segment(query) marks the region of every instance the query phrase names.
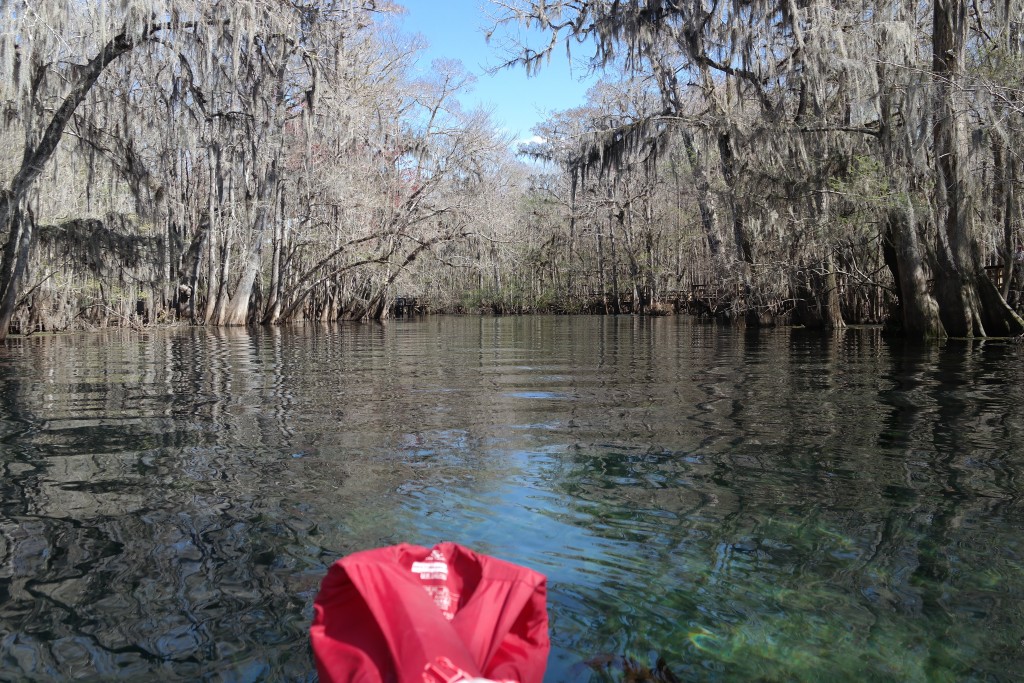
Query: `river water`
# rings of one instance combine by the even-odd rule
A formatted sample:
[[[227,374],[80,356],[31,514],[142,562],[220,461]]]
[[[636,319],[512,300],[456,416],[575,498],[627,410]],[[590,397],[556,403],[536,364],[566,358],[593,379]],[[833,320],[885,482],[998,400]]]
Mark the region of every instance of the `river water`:
[[[851,330],[832,336],[785,329],[754,331],[696,325],[682,318],[582,317],[430,317],[419,321],[253,331],[186,329],[138,333],[104,332],[16,340],[0,354],[0,680],[315,680],[307,634],[317,587],[330,563],[349,552],[395,543],[453,540],[547,574],[552,645],[547,681],[618,680],[660,659],[679,680],[788,680],[1009,681],[1024,671],[1024,483],[1024,348],[1005,342],[908,347],[883,339],[876,330]]]

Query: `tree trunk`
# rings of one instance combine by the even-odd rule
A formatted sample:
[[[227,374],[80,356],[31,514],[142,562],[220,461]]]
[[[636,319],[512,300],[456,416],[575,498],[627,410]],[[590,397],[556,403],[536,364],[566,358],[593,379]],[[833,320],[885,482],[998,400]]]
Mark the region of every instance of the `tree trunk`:
[[[967,31],[967,13],[965,0],[935,0],[933,12],[933,78],[935,98],[933,135],[936,179],[937,260],[935,273],[936,295],[943,324],[949,334],[960,337],[1020,334],[1024,329],[1024,322],[1009,307],[985,272],[973,229],[971,211],[973,197],[963,162],[966,137],[964,131],[961,81]]]
[[[231,254],[231,246],[226,230],[223,235],[223,240],[219,247],[220,262],[217,271],[218,286],[214,303],[212,316],[207,319],[207,324],[222,325],[230,299],[228,289],[228,281],[230,272]]]
[[[207,240],[207,256],[206,260],[207,270],[207,296],[202,319],[208,324],[213,324],[218,302],[218,296],[220,289],[220,281],[218,275],[218,261],[216,257],[218,253],[217,237],[221,222],[221,216],[219,211],[221,186],[220,175],[220,146],[214,142],[207,150],[209,180],[207,209],[209,225]]]
[[[738,182],[734,146],[731,135],[727,133],[721,133],[718,137],[718,144],[722,167],[723,177],[729,189],[730,202],[733,221],[733,233],[737,256],[740,263],[748,266],[753,263],[753,258],[751,242],[744,223],[742,210],[737,196]],[[744,268],[744,285],[748,279],[748,268]]]
[[[0,198],[0,219],[9,226],[8,241],[4,248],[3,257],[0,263],[0,341],[5,340],[16,308],[20,281],[25,276],[29,254],[33,240],[33,227],[30,217],[27,221],[23,213],[15,204],[13,194],[5,193]]]
[[[612,307],[615,314],[621,314],[620,305],[621,298],[617,270],[617,254],[613,217],[610,209],[608,228],[609,254],[611,261]]]
[[[1006,252],[1006,268],[1004,268],[1004,286],[1001,296],[1008,302],[1015,300],[1019,309],[1021,295],[1021,291],[1024,287],[1024,263],[1019,258],[1018,250],[1022,245],[1014,243],[1014,223],[1019,220],[1020,210],[1020,204],[1017,195],[1016,186],[1020,181],[1020,170],[1021,163],[1016,154],[1006,154],[1006,167],[1004,171],[1006,175],[1004,205],[1002,213],[1002,218],[1004,234],[1004,248]],[[1011,299],[1011,287],[1014,291]]]
[[[839,293],[838,279],[836,274],[835,261],[833,254],[829,252],[825,260],[826,273],[824,279],[825,293],[825,311],[823,317],[823,323],[826,329],[834,330],[846,328],[846,323],[842,316],[841,303]]]
[[[199,237],[194,260],[190,263],[189,286],[188,316],[191,323],[196,324],[196,301],[198,297],[198,285],[202,260],[202,253],[207,241],[211,240],[211,228],[208,218],[204,225],[202,221],[199,228],[201,232]]]
[[[286,210],[284,185],[280,189],[280,211],[274,223],[275,227],[271,271],[271,280],[269,288],[269,299],[266,312],[263,318],[263,324],[276,324],[279,320],[281,307],[283,270],[282,265],[285,238],[286,232],[285,222]]]
[[[704,235],[707,242],[711,258],[711,273],[727,273],[724,263],[722,244],[723,240],[720,228],[715,197],[712,190],[705,163],[697,151],[692,134],[687,130],[682,130],[682,139],[692,173],[697,192],[697,199]],[[678,186],[678,171],[673,167],[676,177]]]
[[[255,282],[261,266],[263,242],[270,209],[270,199],[277,194],[277,160],[272,160],[262,181],[256,199],[259,204],[252,232],[251,241],[242,275],[232,296],[218,320],[218,324],[229,326],[241,326],[247,324],[249,316],[249,304]]]
[[[834,255],[829,249],[822,261],[823,275],[817,278],[809,278],[815,289],[812,294],[818,303],[821,324],[824,329],[832,330],[841,329],[847,327],[842,314]],[[808,207],[816,223],[819,235],[824,235],[830,219],[830,203],[824,187],[819,187],[808,203]]]
[[[891,254],[886,260],[894,279],[898,293],[902,332],[908,338],[920,340],[946,337],[946,333],[941,321],[937,303],[929,291],[927,271],[924,266],[923,249],[917,234],[915,215],[911,202],[908,198],[906,208],[893,208],[886,214],[884,243],[887,251]]]
[[[219,246],[219,262],[217,270],[217,278],[218,286],[213,308],[212,317],[208,318],[207,324],[222,325],[225,318],[227,307],[230,301],[229,288],[229,281],[231,270],[232,242],[232,236],[227,226],[224,226],[222,221],[221,240]],[[233,176],[228,176],[227,195],[228,201],[231,205],[235,205],[235,189]]]
[[[935,0],[933,11],[933,79],[935,91],[935,109],[933,130],[936,182],[937,267],[935,274],[936,293],[944,326],[951,335],[962,337],[985,336],[979,308],[980,304],[974,285],[975,269],[968,236],[968,208],[970,197],[960,163],[963,139],[957,103],[958,73],[961,63],[966,26],[966,8],[962,0]]]
[[[596,234],[598,265],[598,278],[599,294],[602,305],[602,314],[609,314],[606,287],[605,260],[603,230],[602,232],[603,221],[601,218],[596,221]]]
[[[249,304],[255,282],[261,265],[263,228],[266,222],[267,209],[261,208],[257,219],[258,227],[247,255],[243,271],[234,292],[224,307],[217,324],[227,326],[244,326],[248,323]]]
[[[945,337],[946,332],[942,324],[937,303],[930,291],[924,249],[918,234],[918,223],[911,194],[913,187],[912,180],[903,180],[907,184],[901,188],[902,205],[892,206],[885,212],[882,244],[885,260],[893,277],[897,292],[899,324],[903,335],[914,340],[937,339]],[[895,122],[893,97],[894,91],[889,88],[881,88],[879,97],[880,123],[879,137],[886,171],[893,178],[903,177],[904,166],[913,165],[908,150],[911,145],[904,124]],[[889,66],[881,63],[877,66],[879,83],[887,82]],[[903,134],[896,138],[897,126]]]
[[[1024,263],[1018,260],[1019,241],[1014,239],[1014,225],[1020,218],[1020,205],[1016,189],[1021,177],[1020,142],[1019,126],[1010,126],[1007,134],[1008,142],[1005,147],[1002,140],[996,140],[994,152],[994,165],[999,176],[999,192],[996,199],[1003,228],[1004,263],[1002,297],[1009,303],[1014,303],[1019,309],[1021,292],[1024,287]],[[1008,16],[1007,20],[1005,45],[1008,53],[1016,59],[1020,58],[1021,52],[1020,35],[1022,24],[1014,19],[1024,18],[1024,9],[1017,9],[1018,17]],[[1007,96],[1017,111],[1021,111],[1022,98],[1019,90],[1011,90]]]

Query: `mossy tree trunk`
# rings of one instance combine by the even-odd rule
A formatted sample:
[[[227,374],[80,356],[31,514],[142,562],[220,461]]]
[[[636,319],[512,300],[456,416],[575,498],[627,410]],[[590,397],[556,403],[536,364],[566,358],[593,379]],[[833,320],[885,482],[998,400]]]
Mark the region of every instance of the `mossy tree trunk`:
[[[974,191],[966,169],[966,143],[963,71],[968,17],[966,2],[962,0],[934,0],[932,59],[934,98],[933,136],[936,182],[936,246],[935,290],[943,326],[951,336],[967,337],[1020,334],[1024,331],[1024,321],[1012,311],[986,273],[973,226]]]

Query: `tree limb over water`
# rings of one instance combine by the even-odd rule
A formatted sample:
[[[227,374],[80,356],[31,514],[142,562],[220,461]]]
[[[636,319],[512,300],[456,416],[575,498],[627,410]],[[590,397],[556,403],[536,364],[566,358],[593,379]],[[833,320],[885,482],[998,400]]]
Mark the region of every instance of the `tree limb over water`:
[[[536,71],[561,45],[601,76],[583,106],[549,115],[519,161],[487,112],[463,110],[458,98],[474,80],[458,63],[440,61],[424,76],[415,71],[422,40],[402,36],[389,19],[400,7],[387,2],[325,0],[194,0],[73,3],[21,1],[0,19],[0,93],[8,126],[0,133],[9,152],[0,165],[0,230],[6,238],[0,268],[0,332],[63,329],[79,303],[90,311],[87,324],[175,321],[212,325],[276,324],[295,320],[383,319],[396,296],[445,311],[689,312],[757,324],[795,323],[834,329],[850,323],[884,323],[910,337],[1020,335],[1023,281],[1015,250],[1022,240],[1020,140],[1024,117],[1020,87],[1022,7],[1010,2],[937,0],[925,3],[809,1],[507,0],[493,3],[495,44],[523,26],[541,32],[541,44],[512,46],[505,67]],[[119,215],[118,236],[149,246],[136,255],[101,240],[58,252],[35,224],[88,226]],[[93,270],[100,260],[110,272],[131,272],[111,286]]]

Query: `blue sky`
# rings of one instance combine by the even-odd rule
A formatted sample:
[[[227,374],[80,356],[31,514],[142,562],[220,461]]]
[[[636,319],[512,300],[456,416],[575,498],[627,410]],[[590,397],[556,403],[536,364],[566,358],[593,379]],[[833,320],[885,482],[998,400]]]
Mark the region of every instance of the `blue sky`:
[[[519,141],[530,137],[533,126],[544,120],[547,112],[564,110],[584,103],[586,91],[596,78],[587,76],[586,67],[579,65],[569,65],[563,45],[558,48],[550,63],[529,78],[522,67],[512,68],[489,76],[487,70],[503,62],[502,39],[497,34],[488,45],[485,39],[485,30],[489,25],[485,10],[486,0],[397,0],[408,12],[397,21],[405,32],[421,34],[430,45],[421,58],[421,68],[428,69],[432,60],[442,58],[459,60],[477,79],[473,91],[461,97],[464,107],[473,109],[477,104],[493,111],[492,120]],[[531,47],[541,46],[542,42],[534,35]]]

